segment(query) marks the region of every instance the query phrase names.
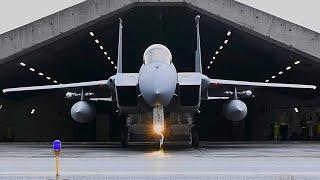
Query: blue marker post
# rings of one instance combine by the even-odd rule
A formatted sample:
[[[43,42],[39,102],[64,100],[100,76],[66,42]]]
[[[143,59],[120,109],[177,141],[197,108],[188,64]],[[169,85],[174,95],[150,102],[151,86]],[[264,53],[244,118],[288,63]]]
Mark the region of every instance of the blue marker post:
[[[56,139],[53,143],[53,151],[55,156],[56,168],[56,176],[59,176],[60,167],[60,163],[59,158],[61,150],[61,141],[57,140]]]

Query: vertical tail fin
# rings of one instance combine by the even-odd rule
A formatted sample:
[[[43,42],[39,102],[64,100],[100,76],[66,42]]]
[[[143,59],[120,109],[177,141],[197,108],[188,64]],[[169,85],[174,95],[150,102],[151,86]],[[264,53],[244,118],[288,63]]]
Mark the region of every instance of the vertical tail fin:
[[[200,27],[199,20],[200,22],[200,17],[198,14],[195,18],[196,23],[197,37],[197,49],[195,53],[195,72],[199,72],[202,73],[202,69],[201,56],[201,48],[200,41],[201,43],[200,36]]]
[[[118,52],[117,67],[117,73],[122,73],[122,28],[123,28],[122,24],[122,20],[123,19],[119,18],[119,32],[118,47]]]

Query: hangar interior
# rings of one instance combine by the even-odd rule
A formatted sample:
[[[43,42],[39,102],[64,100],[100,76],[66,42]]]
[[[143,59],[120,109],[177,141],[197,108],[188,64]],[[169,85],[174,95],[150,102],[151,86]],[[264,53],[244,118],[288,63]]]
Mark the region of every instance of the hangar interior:
[[[163,44],[169,48],[173,56],[173,60],[178,72],[194,72],[194,52],[196,48],[196,34],[194,18],[197,14],[201,15],[200,31],[201,35],[203,73],[211,78],[217,78],[249,81],[294,83],[319,85],[320,67],[318,62],[301,53],[297,53],[290,47],[284,46],[238,27],[220,17],[214,17],[187,7],[171,5],[169,6],[139,6],[128,9],[114,16],[102,17],[85,28],[75,31],[64,37],[46,44],[5,63],[0,66],[0,88],[77,82],[106,79],[116,73],[115,67],[117,55],[118,31],[118,17],[123,19],[123,61],[124,72],[138,72],[141,65],[143,52],[150,45],[157,43]],[[283,140],[316,140],[320,135],[320,101],[318,91],[310,90],[299,90],[271,88],[269,89],[254,89],[255,98],[244,99],[248,106],[248,115],[243,121],[233,122],[225,119],[222,114],[222,106],[225,100],[209,101],[202,101],[200,119],[200,140],[209,141],[227,141],[239,140],[243,141],[264,140],[273,140],[275,135],[274,126],[286,124],[288,128],[286,137],[282,137]],[[64,99],[66,91],[53,90],[46,91],[5,94],[1,94],[0,127],[0,141],[51,141],[58,138],[64,141],[119,141],[120,135],[120,123],[117,118],[116,107],[115,103],[101,102],[94,102],[97,112],[97,116],[94,121],[86,124],[79,124],[73,121],[69,112],[72,105],[75,101]],[[108,91],[102,88],[100,93],[105,97],[109,97]],[[310,133],[310,124],[312,131],[312,137]]]

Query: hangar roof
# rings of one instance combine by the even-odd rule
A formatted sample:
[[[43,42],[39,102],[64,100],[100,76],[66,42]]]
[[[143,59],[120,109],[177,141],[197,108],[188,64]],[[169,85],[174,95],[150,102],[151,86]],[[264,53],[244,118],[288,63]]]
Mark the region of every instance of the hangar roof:
[[[137,72],[142,62],[142,55],[146,47],[154,43],[161,43],[167,46],[173,54],[173,61],[176,65],[178,71],[193,71],[194,64],[195,36],[194,18],[197,13],[201,15],[202,54],[204,71],[209,77],[241,80],[262,81],[268,79],[273,82],[304,83],[318,85],[320,54],[320,37],[318,33],[232,0],[162,0],[158,1],[148,0],[139,1],[133,0],[89,0],[16,29],[0,35],[0,74],[1,88],[28,85],[35,85],[53,83],[54,79],[61,83],[103,79],[115,73],[114,65],[117,53],[117,33],[118,17],[123,18],[124,24],[124,72]],[[21,61],[27,66],[20,66]],[[274,79],[270,79],[273,75],[278,76]],[[38,75],[41,71],[45,76]],[[293,69],[285,70],[289,66]],[[280,70],[285,73],[279,75]],[[298,65],[293,63],[300,61]],[[47,75],[51,79],[45,79]]]

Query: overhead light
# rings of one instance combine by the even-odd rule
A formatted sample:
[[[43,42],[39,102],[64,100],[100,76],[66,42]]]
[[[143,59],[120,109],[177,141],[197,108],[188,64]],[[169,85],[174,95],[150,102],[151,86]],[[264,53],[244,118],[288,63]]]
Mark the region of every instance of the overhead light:
[[[224,40],[224,44],[227,44],[228,42],[228,40]]]
[[[3,105],[1,103],[0,108],[1,111],[3,106]]]
[[[296,64],[296,65],[300,63],[299,59],[298,61],[295,61],[294,64]]]
[[[114,66],[114,69],[117,69],[117,66]]]
[[[108,55],[107,59],[110,60],[111,59]]]
[[[100,46],[100,49],[103,50],[104,49],[103,46]]]
[[[98,45],[99,41],[98,38],[97,40],[96,38],[95,41]]]
[[[114,64],[113,60],[112,62],[111,60],[111,64]]]
[[[283,71],[281,71],[278,73],[279,75],[283,74]]]
[[[92,36],[94,36],[94,33],[92,32],[88,33]]]
[[[33,68],[29,68],[30,71],[34,72],[36,70]]]
[[[31,116],[32,115],[35,113],[35,109],[32,109],[30,112]]]
[[[216,51],[215,53],[216,55],[219,54],[219,51]]]
[[[213,56],[212,59],[215,60],[216,58],[217,57]]]
[[[294,109],[297,114],[299,112],[298,108],[295,107]]]
[[[285,70],[290,70],[291,68],[291,66],[289,66],[285,68],[287,69]]]
[[[210,69],[210,66],[207,66],[207,69]]]
[[[45,75],[41,72],[39,72],[38,75],[42,76]]]
[[[223,49],[223,46],[220,46],[219,48],[220,50]]]
[[[270,77],[273,79],[277,77],[275,76]]]
[[[227,34],[227,36],[230,36],[231,35],[231,31],[228,31]]]
[[[51,77],[47,76],[46,79],[51,80]]]
[[[265,79],[265,82],[269,82],[268,78],[266,81]]]
[[[107,52],[105,50],[104,55],[107,55]]]
[[[22,62],[20,62],[21,67],[22,66],[26,66],[26,64]]]
[[[210,64],[213,64],[213,61],[210,61]]]
[[[56,80],[52,81],[56,84],[58,83]]]

